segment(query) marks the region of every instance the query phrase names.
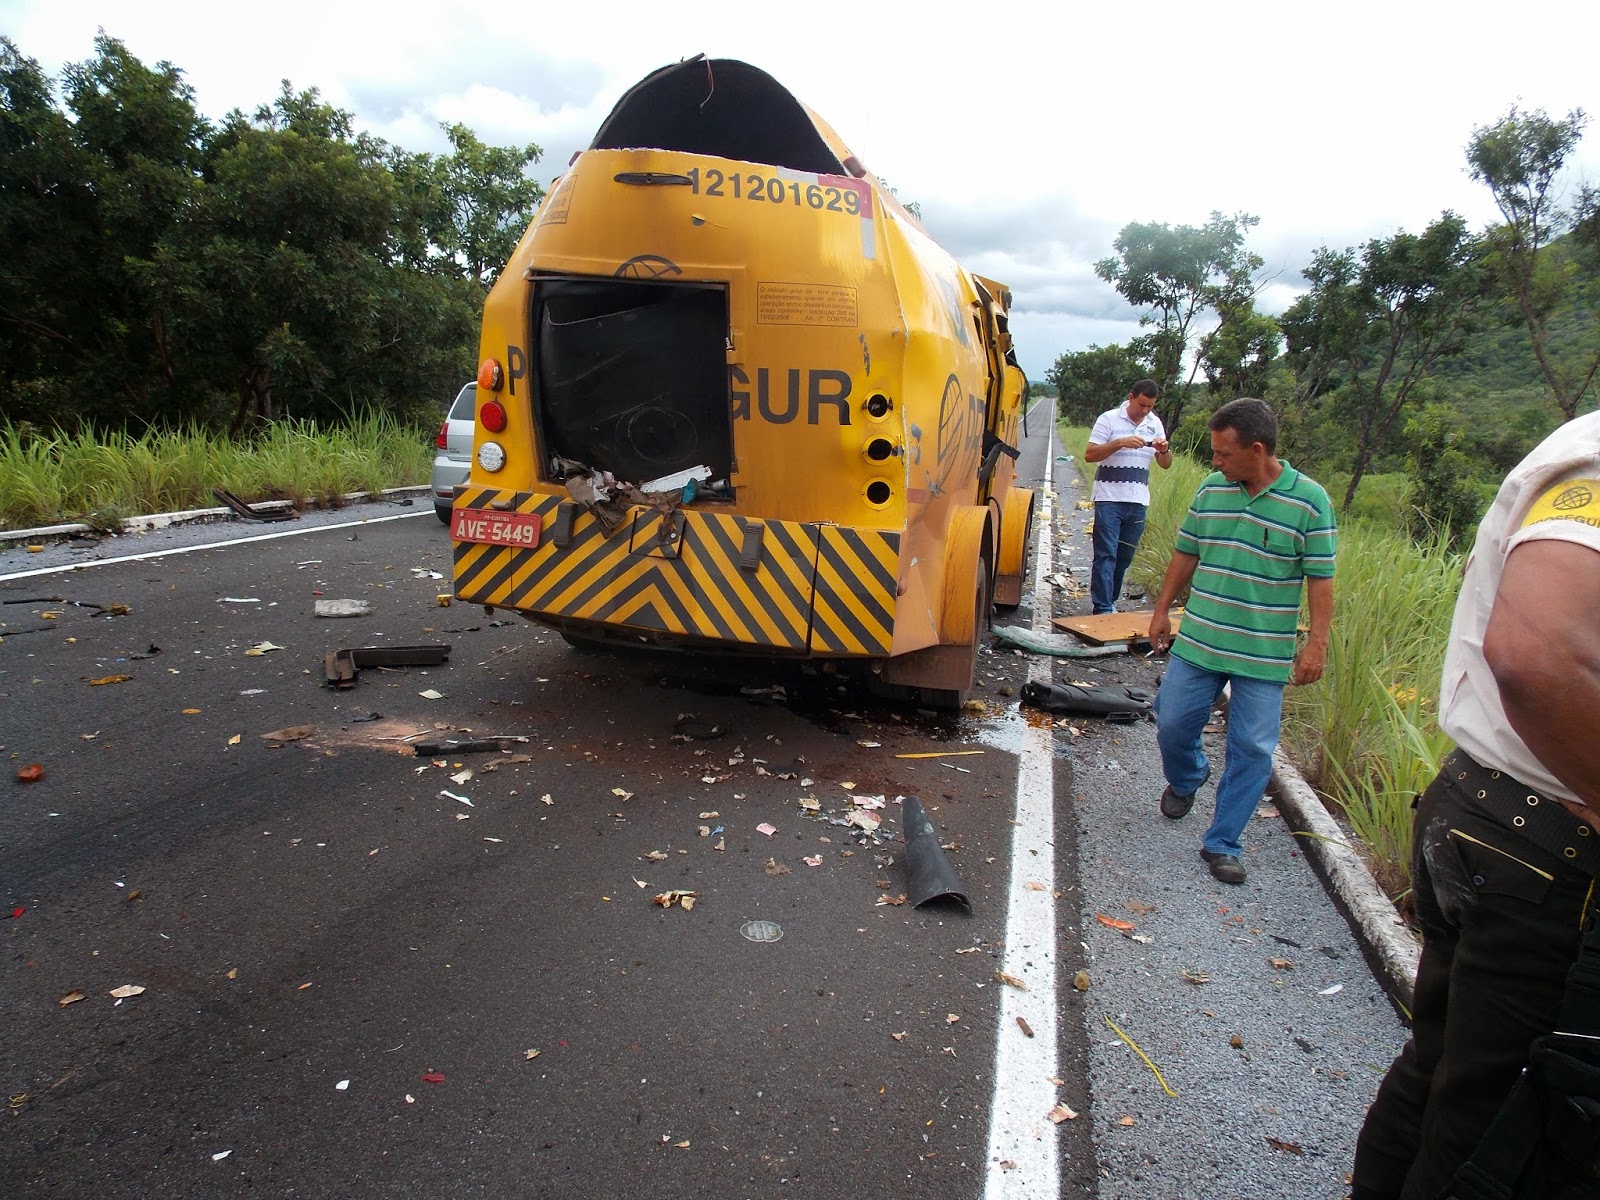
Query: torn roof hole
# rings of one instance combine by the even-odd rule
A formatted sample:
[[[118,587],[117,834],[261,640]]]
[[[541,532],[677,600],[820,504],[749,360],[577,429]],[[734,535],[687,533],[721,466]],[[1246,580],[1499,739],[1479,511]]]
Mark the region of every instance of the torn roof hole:
[[[638,83],[621,98],[598,131],[590,149],[652,148],[770,165],[817,174],[845,175],[845,167],[824,140],[808,110],[782,85],[763,71],[737,60],[696,58],[661,68]]]

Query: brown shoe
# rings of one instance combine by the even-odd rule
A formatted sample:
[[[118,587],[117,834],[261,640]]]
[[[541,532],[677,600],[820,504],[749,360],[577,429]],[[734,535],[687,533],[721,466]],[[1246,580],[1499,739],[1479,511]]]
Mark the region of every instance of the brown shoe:
[[[1181,819],[1189,813],[1195,801],[1196,796],[1192,793],[1186,796],[1180,796],[1168,785],[1162,792],[1159,805],[1162,815],[1173,820]]]
[[[1172,820],[1179,820],[1186,816],[1193,806],[1199,787],[1203,787],[1211,776],[1211,768],[1208,762],[1205,774],[1194,792],[1185,796],[1177,794],[1169,784],[1164,789],[1161,795],[1159,805],[1162,814]]]
[[[1226,884],[1235,885],[1245,883],[1246,873],[1239,858],[1235,855],[1218,853],[1202,849],[1199,856],[1209,865],[1210,872],[1215,879]]]

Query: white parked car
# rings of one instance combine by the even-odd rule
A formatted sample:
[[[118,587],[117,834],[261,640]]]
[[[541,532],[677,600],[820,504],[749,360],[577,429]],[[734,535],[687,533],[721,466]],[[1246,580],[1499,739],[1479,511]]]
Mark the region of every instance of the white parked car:
[[[455,487],[465,482],[469,472],[473,447],[477,384],[468,382],[457,394],[441,426],[436,439],[437,452],[433,462],[431,482],[435,509],[440,521],[449,524]]]

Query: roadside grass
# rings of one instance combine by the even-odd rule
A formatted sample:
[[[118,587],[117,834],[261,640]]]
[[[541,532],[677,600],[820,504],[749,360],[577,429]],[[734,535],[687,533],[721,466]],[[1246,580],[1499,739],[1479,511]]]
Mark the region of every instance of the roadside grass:
[[[348,493],[374,494],[390,487],[420,484],[427,481],[433,452],[431,431],[402,424],[390,414],[368,410],[352,414],[346,423],[331,428],[294,420],[277,422],[253,438],[239,441],[197,426],[135,434],[86,429],[71,433],[0,424],[0,530],[80,521],[106,529],[127,516],[215,506],[214,488],[221,487],[249,502],[284,498],[298,507],[337,507]]]
[[[1449,550],[1444,530],[1420,544],[1405,533],[1405,505],[1392,476],[1362,482],[1351,519],[1341,519],[1335,611],[1326,672],[1318,684],[1286,691],[1282,740],[1285,750],[1313,786],[1336,805],[1362,848],[1381,886],[1398,902],[1410,888],[1412,799],[1430,781],[1451,744],[1437,726],[1437,694],[1446,639],[1460,583],[1461,557]],[[1153,473],[1151,509],[1129,578],[1155,597],[1187,506],[1210,466],[1178,454],[1170,471]],[[1081,464],[1087,429],[1062,428],[1063,443]]]

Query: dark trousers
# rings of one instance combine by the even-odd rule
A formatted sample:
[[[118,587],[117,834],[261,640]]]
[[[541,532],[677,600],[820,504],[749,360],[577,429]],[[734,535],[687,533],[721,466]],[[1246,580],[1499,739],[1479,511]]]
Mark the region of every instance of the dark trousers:
[[[1486,804],[1474,783],[1463,784],[1447,767],[1422,796],[1414,823],[1413,874],[1415,906],[1424,939],[1415,988],[1412,1035],[1385,1077],[1357,1140],[1352,1200],[1438,1200],[1506,1098],[1527,1061],[1531,1042],[1555,1027],[1568,972],[1577,955],[1582,922],[1595,877],[1532,842],[1511,826],[1518,815],[1513,803]]]

